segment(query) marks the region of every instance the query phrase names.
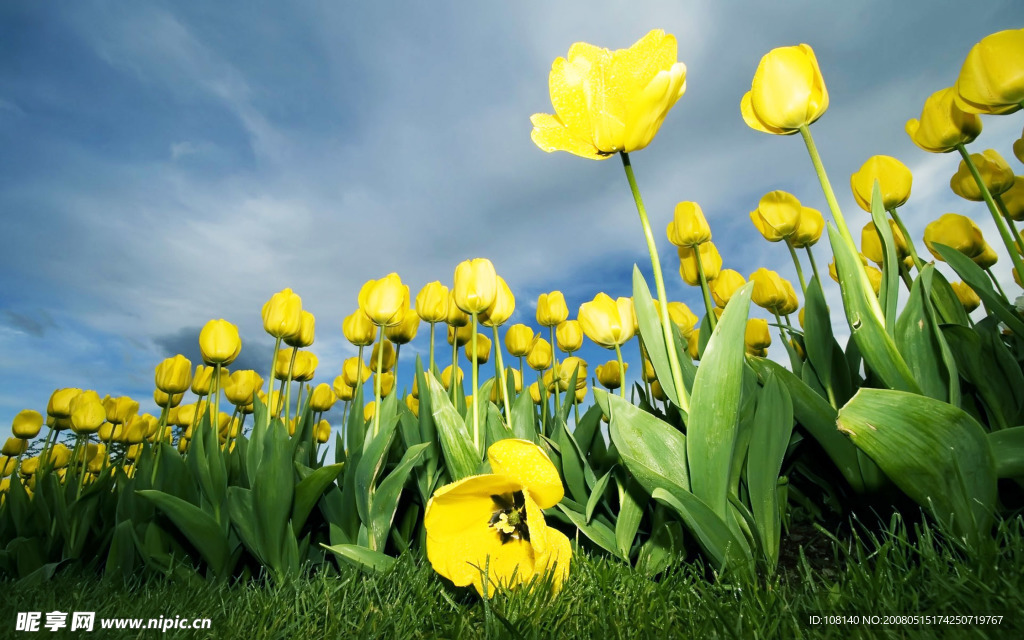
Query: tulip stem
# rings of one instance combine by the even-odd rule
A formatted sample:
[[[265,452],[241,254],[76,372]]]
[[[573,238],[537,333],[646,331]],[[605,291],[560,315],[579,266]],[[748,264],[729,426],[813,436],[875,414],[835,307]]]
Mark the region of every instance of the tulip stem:
[[[496,325],[492,327],[494,336],[494,343],[496,358],[496,373],[497,377],[496,382],[501,385],[500,390],[504,401],[506,424],[511,426],[511,414],[508,390],[507,378],[503,364],[498,328]]]
[[[620,397],[625,399],[625,367],[620,346],[616,343],[615,346],[620,378]]]
[[[811,249],[810,245],[805,247],[805,252],[807,253],[812,269],[814,276],[818,281],[820,288],[821,284],[821,281],[816,262]]]
[[[1006,224],[998,210],[991,194],[978,170],[966,149],[963,143],[958,143],[956,147],[979,187],[981,194],[987,205],[1016,270],[1019,275],[1024,279],[1024,261],[1015,248],[1015,243]]]
[[[700,286],[702,293],[705,307],[711,329],[713,332],[717,324],[717,317],[714,312],[714,309],[710,294],[710,289],[703,267],[699,251],[695,249],[694,252],[698,273]],[[667,305],[667,301],[663,297],[661,305]],[[675,344],[672,341],[668,344]]]
[[[275,345],[272,357],[272,361],[269,375],[267,379],[268,381],[268,387],[267,398],[269,406],[268,409],[268,413],[272,415],[277,412],[273,412],[273,397],[272,399],[274,374],[276,367],[276,361],[282,338],[277,337],[275,341]]]
[[[651,259],[657,293],[662,303],[660,307],[660,317],[666,349],[669,359],[673,385],[682,410],[689,414],[689,396],[682,379],[681,368],[670,323],[667,304],[668,301],[661,267],[653,235],[638,186],[631,165],[628,154],[623,151],[620,155],[641,222]]]
[[[1009,215],[1008,210],[1000,194],[993,194],[994,200],[1005,219],[1017,244],[1019,252],[1024,253],[1024,240],[1015,225],[1013,220]]]
[[[798,276],[803,292],[806,298],[806,292],[807,286],[799,259],[795,249],[787,240],[786,244],[788,248]]]
[[[472,314],[471,356],[472,355],[471,369],[472,377],[472,387],[473,393],[471,399],[471,409],[473,417],[473,431],[474,445],[478,454],[481,453],[479,425],[479,416],[477,411],[478,399],[478,372],[477,359],[478,355],[477,334],[477,314],[474,310]]]
[[[830,210],[840,234],[849,242],[852,247],[856,245],[842,214],[821,159],[808,126],[804,124],[798,127],[804,141]]]
[[[377,362],[375,370],[374,391],[374,411],[373,436],[376,437],[379,430],[380,402],[383,354],[384,352],[383,341],[384,337],[382,331],[381,340],[378,344],[378,351]]]
[[[554,326],[550,326],[549,329],[552,357],[552,379],[554,383],[554,387],[555,415],[560,414],[560,383],[561,373],[556,354],[556,347],[555,330]]]
[[[435,364],[434,356],[435,348],[434,342],[435,340],[435,323],[431,321],[430,326],[430,334],[429,357],[429,367],[428,371],[432,373],[434,372]]]
[[[456,332],[453,327],[453,340],[452,345],[453,349],[452,354],[452,365],[449,386],[452,404],[455,405],[456,393],[457,374],[459,370],[457,363],[458,341],[457,330]]]
[[[211,425],[219,425],[219,404],[220,388],[219,384],[220,380],[221,363],[217,362],[214,366],[214,373],[213,380],[211,381],[209,393],[214,394],[213,411],[211,418]]]
[[[890,216],[896,224],[906,241],[909,252],[913,260],[915,267],[920,271],[924,265],[923,261],[919,258],[915,245],[909,232],[904,224],[895,207],[888,210]]]
[[[292,386],[294,367],[297,358],[298,348],[293,346],[289,364],[288,371],[286,378],[286,382],[284,402],[285,414],[285,423],[287,427],[290,417],[290,399]],[[300,394],[301,392],[301,385],[300,387]]]
[[[992,281],[996,288],[1005,300],[1010,301],[997,279],[994,275],[990,268],[984,269]]]

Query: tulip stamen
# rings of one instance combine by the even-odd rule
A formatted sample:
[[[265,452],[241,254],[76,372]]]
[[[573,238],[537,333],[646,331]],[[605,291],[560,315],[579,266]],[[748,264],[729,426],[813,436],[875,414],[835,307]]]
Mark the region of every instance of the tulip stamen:
[[[492,495],[491,497],[496,509],[489,520],[488,525],[495,530],[504,544],[514,540],[521,540],[529,542],[530,538],[525,509],[525,499],[522,491],[517,491],[510,495]]]

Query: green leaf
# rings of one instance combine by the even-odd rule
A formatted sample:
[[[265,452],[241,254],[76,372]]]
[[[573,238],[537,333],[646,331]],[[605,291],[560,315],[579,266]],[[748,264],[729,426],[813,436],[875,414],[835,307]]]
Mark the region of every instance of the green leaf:
[[[222,527],[213,517],[196,506],[181,499],[156,490],[143,490],[136,492],[151,501],[166,514],[201,555],[217,576],[225,577],[230,570],[229,561],[231,556],[226,537]]]
[[[1002,429],[1014,424],[1020,414],[1021,404],[1021,395],[1024,390],[1024,379],[1019,366],[1001,342],[999,336],[993,331],[987,331],[980,326],[974,329],[957,325],[944,325],[942,329],[943,335],[956,361],[959,373],[974,386],[985,405],[991,429]]]
[[[397,426],[397,415],[392,415],[391,419],[378,425],[380,429],[376,436],[367,433],[370,443],[364,447],[363,455],[358,463],[355,476],[356,490],[355,494],[356,502],[360,518],[364,525],[369,527],[371,522],[371,507],[377,478],[387,459]]]
[[[959,251],[943,244],[936,243],[932,246],[945,260],[954,271],[978,294],[988,312],[997,316],[1016,335],[1024,335],[1024,323],[1013,307],[1009,306],[1001,295],[996,292],[984,271],[969,258]]]
[[[833,224],[829,223],[828,229],[835,258],[845,311],[852,335],[865,362],[890,388],[920,393],[920,389],[891,336],[887,333],[882,309],[868,279],[859,255],[853,246],[838,233]]]
[[[609,481],[614,470],[614,467],[597,480],[587,501],[585,515],[586,521],[589,523],[592,519],[593,513],[597,506],[602,500]]]
[[[434,421],[438,436],[445,458],[446,466],[453,482],[477,473],[482,459],[482,454],[476,448],[463,420],[447,397],[447,393],[432,374],[426,372],[425,377],[427,381]]]
[[[429,443],[422,443],[408,448],[400,461],[391,472],[380,484],[375,493],[371,509],[370,533],[376,540],[376,549],[383,549],[397,508],[401,492],[413,468],[422,462],[424,456],[430,445]]]
[[[717,516],[710,507],[691,493],[686,491],[672,492],[659,488],[652,493],[652,498],[670,508],[678,514],[697,538],[701,546],[719,570],[726,569],[747,575],[751,570],[752,558],[746,542],[734,535],[725,521]]]
[[[977,422],[962,410],[934,399],[898,391],[864,388],[839,412],[839,429],[850,436],[853,442],[872,458],[900,489],[926,509],[943,525],[952,523],[954,533],[976,546],[988,537],[994,514],[996,497],[996,479],[995,462],[985,432]]]
[[[1002,478],[1024,478],[1024,425],[989,433],[987,437],[994,458],[997,477]]]
[[[821,383],[827,390],[832,388],[833,361],[835,340],[833,335],[829,311],[824,298],[820,283],[816,277],[812,277],[805,294],[804,321],[804,342],[807,358]]]
[[[616,546],[621,557],[628,561],[630,554],[643,514],[644,506],[648,502],[648,497],[639,483],[633,478],[628,478],[625,483],[619,483],[620,508],[615,525]]]
[[[702,359],[694,384],[687,430],[686,447],[692,493],[711,508],[724,521],[728,512],[728,492],[734,446],[736,442],[742,392],[744,364],[744,335],[753,282],[749,282],[737,291],[730,300],[715,329]]]
[[[650,494],[657,487],[677,487],[688,490],[690,480],[687,471],[686,448],[686,437],[675,428],[636,407],[620,397],[595,388],[595,399],[610,419],[609,429],[610,437],[627,468]]]
[[[597,520],[588,522],[584,515],[574,510],[569,508],[564,503],[558,503],[557,507],[586,537],[606,551],[614,555],[618,555],[616,548],[616,542],[615,535],[609,527]]]
[[[252,490],[252,496],[263,555],[272,569],[279,573],[284,568],[282,554],[286,552],[285,543],[288,532],[288,520],[291,513],[295,485],[292,453],[289,434],[281,422],[276,421],[269,426],[264,442],[265,450]]]
[[[899,276],[900,266],[897,258],[895,241],[883,204],[879,182],[875,180],[873,186],[871,206],[871,214],[873,222],[880,238],[883,255],[882,277],[880,285],[879,297],[885,322],[885,328],[888,336],[895,336],[899,283]]]
[[[373,551],[361,546],[350,544],[341,544],[329,546],[321,543],[321,547],[337,555],[352,565],[378,572],[383,572],[392,568],[396,564],[396,559],[377,551]]]
[[[791,437],[793,425],[793,410],[789,393],[776,376],[769,374],[759,397],[746,465],[746,479],[749,492],[751,509],[768,565],[771,569],[777,565],[781,532],[781,520],[777,495],[778,482],[785,454]]]
[[[538,427],[534,410],[534,406],[529,392],[525,390],[519,394],[515,399],[511,407],[511,427],[514,437],[531,441],[535,443],[538,442]]]
[[[322,467],[315,470],[295,486],[295,493],[291,516],[293,532],[298,535],[312,510],[327,487],[333,483],[344,467],[344,463]]]
[[[923,393],[928,396],[946,402],[949,398],[949,377],[930,318],[930,304],[924,289],[924,270],[921,275],[913,283],[910,296],[896,324],[895,340],[896,344],[918,382]],[[930,264],[923,269],[935,269]]]
[[[261,563],[267,564],[271,561],[264,556],[261,536],[258,523],[258,516],[255,509],[252,490],[234,486],[230,486],[227,491],[227,499],[228,511],[231,521],[243,544]]]
[[[583,457],[578,444],[566,428],[558,430],[558,439],[561,456],[561,465],[563,478],[573,497],[578,501],[582,502],[586,500],[588,495],[584,478],[584,467],[586,463]]]
[[[637,319],[639,331],[645,348],[659,380],[666,381],[662,386],[670,402],[679,407],[681,404],[674,387],[669,357],[662,327],[658,313],[654,305],[650,291],[638,267],[634,264],[633,277],[633,301]],[[662,305],[668,301],[661,301]]]

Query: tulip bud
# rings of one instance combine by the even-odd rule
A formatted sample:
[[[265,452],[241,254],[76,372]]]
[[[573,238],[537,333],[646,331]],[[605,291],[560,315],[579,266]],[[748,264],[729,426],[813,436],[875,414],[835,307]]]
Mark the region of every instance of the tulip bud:
[[[454,292],[450,292],[449,297],[447,323],[450,327],[460,328],[469,324],[471,319],[470,316],[460,309],[455,302],[454,296]]]
[[[215,368],[211,366],[198,365],[192,379],[192,385],[191,389],[193,393],[199,396],[206,396],[213,390],[212,383],[213,375]]]
[[[970,158],[978,171],[986,187],[992,196],[1002,195],[1013,186],[1015,177],[1013,171],[1003,157],[995,149],[989,149],[979,154],[970,154]],[[971,201],[982,201],[983,197],[980,189],[965,161],[961,160],[957,171],[950,180],[950,188],[956,195]]]
[[[185,394],[181,393],[170,395],[159,389],[155,389],[153,395],[154,403],[160,407],[176,407],[182,400]]]
[[[752,301],[759,306],[767,310],[772,311],[786,302],[787,292],[781,277],[776,272],[761,268],[751,274],[750,278],[754,283],[752,294]]]
[[[936,153],[945,153],[956,149],[959,144],[969,144],[981,133],[982,124],[978,115],[962,111],[954,102],[956,92],[954,87],[948,87],[932,94],[925,102],[920,119],[913,119],[906,122],[905,130],[915,144],[925,151]]]
[[[699,254],[700,266],[703,270],[706,280],[710,282],[717,278],[720,272],[722,264],[721,256],[713,242],[708,241],[695,248],[691,247],[678,247],[677,251],[680,261],[680,274],[683,281],[692,286],[700,286],[700,280],[697,259]]]
[[[378,367],[378,357],[381,357],[381,371],[390,371],[396,365],[396,352],[391,342],[386,339],[374,344],[371,354],[370,361],[370,366],[372,371],[377,371]]]
[[[456,327],[448,326],[447,339],[449,345],[454,345],[458,347],[461,347],[468,343],[472,338],[474,332],[472,325],[467,324],[467,325]]]
[[[622,378],[620,374],[619,365],[616,360],[610,360],[604,364],[596,367],[596,375],[598,382],[608,390],[614,390],[622,387]],[[624,367],[628,372],[628,363],[624,363]]]
[[[11,437],[6,440],[0,452],[3,456],[14,457],[21,455],[27,450],[28,444],[27,440],[22,439],[15,437]]]
[[[402,321],[409,307],[409,290],[407,286],[403,285],[399,276],[394,272],[379,280],[371,280],[365,283],[359,293],[358,300],[359,306],[375,325],[383,327],[396,325]]]
[[[655,380],[650,383],[652,397],[660,401],[666,401],[667,397],[662,386],[658,380]]]
[[[1011,219],[1018,222],[1024,221],[1024,176],[1015,176],[1013,186],[1001,195],[1001,199],[1006,211],[1007,216]]]
[[[441,374],[441,382],[443,387],[447,390],[451,389],[452,377],[452,365],[450,365],[444,369]],[[455,374],[456,383],[461,385],[463,380],[463,374],[462,369],[456,366],[455,369],[456,373]]]
[[[1019,110],[1024,99],[1024,49],[1024,29],[999,31],[985,37],[971,49],[964,62],[955,85],[955,101],[959,109],[970,113],[1005,114]]]
[[[95,433],[107,418],[107,412],[97,393],[90,390],[78,394],[70,403],[70,410],[71,428],[77,434],[81,435]],[[139,404],[135,403],[134,410],[138,409]]]
[[[498,404],[503,402],[505,389],[506,385],[499,381],[492,386],[491,395],[491,402]],[[522,378],[518,369],[512,368],[506,368],[506,380],[508,375],[512,375],[514,388],[516,394],[522,390]]]
[[[875,295],[878,295],[880,289],[882,274],[878,268],[869,265],[864,268]]]
[[[389,371],[381,373],[380,377],[381,397],[383,398],[389,396],[394,389],[395,383],[395,377],[394,373]],[[376,387],[376,379],[375,377],[373,383],[375,389]]]
[[[125,442],[132,445],[140,443],[146,438],[148,425],[147,426],[146,421],[139,416],[135,416],[130,422],[124,425],[123,436]]]
[[[497,276],[497,292],[493,303],[484,311],[479,316],[480,323],[488,327],[495,327],[500,326],[506,322],[513,314],[515,307],[515,298],[507,284],[501,276]]]
[[[786,316],[799,310],[799,301],[793,286],[790,281],[783,279],[782,282],[785,288],[786,298],[784,302],[774,309],[775,312],[782,316]]]
[[[57,418],[68,418],[70,415],[70,401],[83,391],[77,388],[62,388],[54,391],[49,401],[47,409],[48,415]]]
[[[71,451],[67,446],[62,443],[58,443],[51,448],[49,454],[49,459],[54,469],[63,469],[69,465],[71,458]],[[97,394],[96,399],[97,403],[99,403],[99,399]]]
[[[647,354],[645,349],[641,352],[642,368],[641,378],[646,382],[650,382],[658,378],[652,363]]]
[[[139,409],[139,402],[133,401],[130,397],[122,396],[124,397],[112,398],[108,397],[103,401],[103,405],[106,412],[106,420],[114,424],[127,423],[132,417],[136,415]]]
[[[476,334],[476,343],[477,355],[476,360],[477,364],[485,364],[489,361],[490,351],[493,342],[483,334]],[[473,362],[472,341],[464,347],[465,357],[471,363]]]
[[[802,206],[797,228],[794,232],[786,241],[795,248],[802,248],[812,246],[819,240],[824,229],[824,220],[820,211],[806,206]]]
[[[861,248],[863,255],[876,264],[882,264],[884,256],[880,235],[873,221],[868,223],[862,228]],[[897,259],[901,260],[908,255],[909,249],[905,238],[893,220],[888,221],[894,241]]]
[[[316,425],[315,432],[317,443],[324,444],[329,440],[331,433],[331,425],[327,420],[323,419]]]
[[[668,303],[668,311],[670,319],[679,329],[683,338],[687,338],[697,324],[699,319],[690,309],[685,303],[672,301]]]
[[[220,319],[207,322],[200,333],[199,340],[200,350],[204,361],[208,364],[215,364],[228,365],[240,354],[241,342],[236,326],[225,320]]]
[[[455,303],[461,310],[470,315],[479,314],[488,309],[495,301],[498,286],[496,270],[490,260],[483,258],[479,258],[471,260],[463,261],[456,267],[454,275],[454,285],[452,291]]]
[[[747,353],[754,355],[759,355],[762,351],[767,349],[771,343],[771,337],[767,320],[759,318],[752,318],[747,321],[744,337],[745,346]]]
[[[224,387],[225,395],[230,402],[237,407],[252,404],[256,391],[262,388],[263,381],[261,376],[252,370],[241,370],[231,373]]]
[[[788,192],[777,190],[764,195],[759,202],[758,208],[750,213],[751,221],[764,238],[771,242],[777,242],[794,234],[799,225],[799,221],[802,211],[802,206],[799,200]]]
[[[367,346],[373,343],[376,337],[377,328],[370,319],[361,309],[357,310],[345,318],[343,322],[343,333],[346,339],[355,346]]]
[[[971,219],[957,214],[947,213],[927,225],[924,232],[924,240],[928,249],[937,260],[944,261],[940,254],[934,249],[933,244],[941,244],[949,246],[959,251],[972,259],[985,251],[987,245],[979,228]]]
[[[533,342],[530,350],[527,356],[527,363],[530,368],[536,371],[542,371],[550,367],[553,359],[553,352],[550,343],[541,337],[537,336]],[[581,325],[585,325],[581,320]]]
[[[579,350],[582,346],[583,338],[583,332],[579,321],[575,320],[566,320],[558,325],[556,329],[556,343],[559,349],[565,353],[572,353]]]
[[[532,328],[524,324],[515,324],[508,328],[505,335],[505,346],[510,355],[514,357],[525,357],[529,352],[534,335]]]
[[[537,306],[537,320],[540,325],[548,327],[556,326],[568,318],[568,310],[564,296],[561,291],[552,291],[554,292],[540,294]]]
[[[864,210],[870,213],[874,182],[878,181],[881,193],[883,209],[888,211],[905,204],[910,195],[912,183],[912,173],[902,162],[890,156],[877,155],[869,158],[851,178],[851,188],[857,204]]]
[[[960,302],[968,314],[972,312],[980,306],[981,302],[980,298],[972,288],[963,281],[950,283],[951,286]]]
[[[20,473],[23,478],[27,476],[33,476],[38,472],[40,461],[37,455],[23,460],[21,464]]]
[[[339,400],[348,401],[354,397],[354,390],[353,386],[347,384],[344,375],[339,375],[334,379],[332,387],[335,394]]]
[[[414,307],[406,312],[401,322],[394,326],[385,328],[384,333],[385,337],[395,344],[406,344],[412,341],[417,335],[419,325],[421,318]]]
[[[364,421],[369,423],[373,420],[375,412],[375,401],[370,400],[364,407]]]
[[[998,255],[992,247],[986,242],[984,250],[972,259],[977,265],[983,269],[989,269],[997,263],[998,259]]]
[[[169,395],[181,393],[189,389],[191,382],[191,361],[179,354],[164,360],[155,368],[155,385],[157,389]]]
[[[801,45],[776,48],[762,57],[752,82],[752,88],[741,99],[741,113],[746,124],[755,130],[780,135],[794,134],[801,127],[811,124],[823,115],[829,104],[828,93],[813,49],[805,43]]]
[[[416,417],[419,417],[419,399],[411,395],[405,396],[405,404]]]
[[[678,247],[687,246],[692,247],[711,240],[712,236],[710,228],[699,205],[693,202],[680,202],[675,206],[674,218],[667,228],[667,235],[670,242]]]
[[[541,405],[543,401],[538,383],[534,381],[529,387],[529,392],[532,400],[535,405]]]
[[[300,314],[301,323],[299,329],[295,332],[284,337],[284,341],[287,345],[298,348],[300,347],[305,348],[311,346],[314,341],[315,331],[315,318],[312,313],[302,310]]]
[[[597,294],[593,300],[582,304],[579,309],[578,314],[579,322],[584,333],[594,342],[602,347],[611,349],[624,344],[633,337],[634,313],[631,299],[623,297],[614,300],[603,292]],[[710,246],[710,243],[706,243],[700,247]]]
[[[284,339],[300,333],[303,321],[301,316],[302,306],[301,297],[294,293],[290,287],[272,295],[262,308],[262,318],[265,331],[275,338]],[[313,327],[310,327],[310,335]]]
[[[300,382],[309,382],[314,378],[316,369],[318,365],[318,359],[316,355],[309,351],[299,350],[296,356],[295,365],[292,370],[292,380]]]
[[[15,437],[27,440],[34,438],[39,434],[43,423],[42,415],[38,412],[30,409],[25,409],[18,413],[15,417],[12,424],[12,433]]]
[[[728,303],[731,298],[746,282],[745,278],[737,271],[730,269],[725,269],[720,272],[718,277],[710,285],[712,297],[716,305],[724,308]]]
[[[446,321],[448,313],[449,295],[449,289],[438,281],[434,281],[424,286],[417,295],[415,303],[416,310],[422,320],[431,324]]]
[[[366,382],[369,378],[372,372],[366,363],[361,361],[356,355],[345,360],[343,367],[343,379],[345,386],[354,388]],[[385,347],[385,356],[388,353]]]

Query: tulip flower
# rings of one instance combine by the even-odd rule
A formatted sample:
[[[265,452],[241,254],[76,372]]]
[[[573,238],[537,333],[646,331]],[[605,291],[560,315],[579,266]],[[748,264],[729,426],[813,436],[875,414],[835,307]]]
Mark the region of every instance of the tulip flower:
[[[824,229],[824,220],[820,211],[806,206],[801,206],[801,211],[797,227],[792,234],[787,239],[788,244],[792,247],[797,248],[805,248],[815,245],[820,238]]]
[[[47,414],[55,418],[68,418],[70,415],[70,401],[83,391],[77,388],[62,388],[54,391],[50,398],[47,408]]]
[[[964,282],[960,281],[958,282],[951,282],[950,284],[958,299],[968,314],[972,312],[980,306],[981,302],[980,298],[974,290]]]
[[[139,403],[126,396],[114,398],[108,397],[103,400],[103,405],[106,412],[106,420],[114,424],[127,423],[132,417],[136,415],[139,409]]]
[[[992,247],[986,242],[983,251],[971,259],[980,267],[987,270],[998,262],[998,255]]]
[[[305,310],[300,310],[300,316],[301,320],[299,329],[295,332],[285,336],[284,341],[288,346],[299,348],[307,348],[313,344],[315,332],[315,318],[312,313]]]
[[[200,333],[199,340],[200,350],[205,363],[215,365],[228,365],[240,354],[241,344],[237,327],[233,324],[223,319],[208,321]]]
[[[290,289],[286,288],[272,296],[262,307],[262,317],[264,329],[273,337],[283,339],[293,334],[297,334],[300,330],[302,322],[301,316],[302,302],[301,298]]]
[[[415,308],[410,308],[404,315],[402,321],[398,324],[384,329],[384,336],[393,343],[398,345],[407,344],[412,341],[416,337],[421,319]]]
[[[568,318],[568,310],[564,296],[561,291],[552,291],[554,292],[540,294],[537,305],[536,317],[538,322],[541,326],[552,327],[556,326]]]
[[[581,327],[585,335],[601,347],[611,349],[624,344],[633,337],[633,311],[630,299],[622,297],[615,300],[603,293],[598,293],[593,300],[582,304],[579,309],[578,316]]]
[[[443,387],[447,390],[452,388],[453,365],[450,365],[444,369],[441,374],[441,382]],[[455,365],[454,370],[455,383],[461,385],[464,378],[464,374],[460,367],[456,366]]]
[[[595,371],[598,382],[608,390],[615,390],[622,386],[623,381],[618,362],[614,360],[610,360],[604,364],[596,367]],[[628,370],[628,364],[622,368]]]
[[[693,313],[687,305],[681,302],[677,302],[673,301],[668,303],[668,309],[669,315],[673,323],[678,327],[683,338],[687,338],[699,321],[697,315]]]
[[[926,226],[924,234],[925,244],[936,260],[945,261],[943,257],[934,249],[933,244],[941,244],[949,246],[959,251],[972,259],[984,252],[987,245],[979,228],[970,218],[957,214],[947,213]]]
[[[419,418],[419,400],[411,395],[407,395],[404,400],[406,405],[415,416]]]
[[[764,268],[760,268],[751,274],[749,279],[754,282],[751,300],[757,305],[767,310],[772,311],[786,303],[787,293],[783,280],[776,272]]]
[[[1012,147],[1014,154],[1018,161],[1024,164],[1024,131],[1022,131],[1021,137],[1014,141]]]
[[[1008,218],[1017,222],[1024,221],[1024,176],[1015,176],[1013,185],[1000,196],[1004,212]]]
[[[455,269],[454,277],[453,298],[459,309],[472,316],[483,312],[494,303],[498,287],[497,276],[493,265],[490,260],[483,258],[478,258],[461,262]]]
[[[524,357],[529,353],[534,336],[534,332],[532,328],[524,324],[516,324],[509,327],[505,335],[505,346],[510,355],[517,357]]]
[[[482,596],[493,594],[495,584],[508,588],[531,581],[533,577],[551,571],[551,584],[555,592],[559,591],[568,573],[572,552],[568,538],[558,530],[547,527],[542,510],[559,503],[563,496],[562,483],[557,470],[540,447],[526,440],[506,439],[492,444],[486,454],[493,473],[468,477],[437,489],[427,505],[424,516],[427,556],[434,570],[458,586],[473,585]]]
[[[3,446],[0,450],[0,455],[12,458],[22,455],[27,450],[28,444],[27,440],[22,439],[15,437],[11,437],[6,440]]]
[[[361,360],[358,356],[354,356],[345,360],[343,364],[343,379],[346,386],[353,387],[358,386],[366,382],[369,378],[371,371],[367,364]]]
[[[288,380],[291,372],[290,379],[296,381],[309,381],[314,377],[316,368],[318,364],[318,359],[312,352],[298,349],[284,349],[279,351],[275,364],[274,376],[278,380]]]
[[[482,334],[477,334],[475,341],[476,346],[474,356],[473,343],[471,340],[464,348],[466,359],[472,364],[475,360],[477,364],[485,364],[489,361],[492,342],[488,337]]]
[[[345,318],[342,326],[343,334],[348,341],[355,346],[362,347],[372,344],[376,338],[376,334],[377,328],[370,319],[361,309],[357,310]]]
[[[471,320],[470,316],[459,308],[456,303],[454,297],[454,291],[449,293],[448,315],[446,321],[449,326],[458,328],[469,325]]]
[[[415,307],[422,320],[429,323],[446,322],[448,311],[449,289],[438,281],[434,281],[424,286],[416,296]]]
[[[26,440],[34,438],[38,435],[43,424],[43,417],[39,412],[30,409],[26,409],[19,412],[13,420],[11,429],[14,436]]]
[[[262,388],[263,380],[259,374],[252,370],[239,370],[231,373],[224,386],[224,391],[227,398],[234,406],[241,406],[251,404],[257,391]]]
[[[471,325],[467,325],[456,328],[448,326],[447,340],[449,344],[457,348],[461,347],[469,343],[474,333]]]
[[[906,122],[905,130],[915,144],[925,151],[936,153],[947,153],[973,141],[981,132],[982,124],[978,115],[962,111],[954,102],[955,88],[949,87],[935,92],[926,100],[920,119],[913,119]]]
[[[193,393],[199,396],[206,396],[213,390],[212,383],[215,368],[202,365],[197,365],[196,370],[192,378],[192,382],[191,389]]]
[[[344,401],[350,401],[354,396],[354,390],[353,386],[347,384],[343,375],[339,375],[333,380],[332,388],[338,399]]]
[[[790,193],[783,191],[773,191],[761,197],[757,209],[750,213],[751,220],[763,237],[770,242],[777,242],[790,236],[797,230],[802,209],[800,201]]]
[[[555,114],[534,114],[531,118],[533,129],[531,136],[536,145],[546,152],[560,150],[591,159],[604,159],[619,152],[627,153],[645,148],[656,134],[668,112],[685,91],[686,65],[677,61],[677,45],[675,37],[654,29],[628,49],[612,51],[584,43],[573,44],[566,58],[557,58],[552,65],[549,80],[550,95]]]
[[[712,281],[718,277],[722,264],[722,259],[714,243],[709,241],[695,247],[678,247],[677,251],[680,261],[680,275],[684,282],[692,286],[701,286],[701,276],[703,272],[705,283]]]
[[[358,296],[358,303],[360,308],[370,319],[374,324],[381,327],[394,326],[402,321],[409,307],[409,290],[407,286],[403,285],[397,273],[391,273],[383,278],[366,282],[361,289]]]
[[[710,285],[712,295],[716,305],[723,308],[727,305],[732,296],[746,283],[746,279],[737,271],[730,269],[725,269],[720,272],[718,277]]]
[[[863,255],[876,264],[882,265],[884,255],[880,236],[874,222],[869,222],[862,228],[861,241],[861,250]],[[903,260],[908,254],[908,246],[904,236],[894,221],[890,220],[888,221],[895,243],[895,251],[898,260]]]
[[[543,371],[551,366],[553,356],[551,344],[546,340],[538,336],[533,341],[530,351],[527,356],[527,363],[530,368],[536,371]]]
[[[108,413],[97,393],[90,390],[77,395],[70,402],[70,410],[71,428],[76,434],[83,435],[95,433],[107,418]],[[138,409],[139,404],[135,403],[134,410]]]
[[[1024,102],[1024,29],[1000,31],[985,37],[971,49],[962,67],[955,85],[955,101],[958,108],[967,113],[1004,114],[1019,110]]]
[[[381,372],[379,379],[376,373],[373,374],[374,386],[375,390],[377,386],[378,381],[380,385],[380,397],[383,398],[389,396],[394,389],[395,383],[395,377],[394,373],[389,371],[390,372]]]
[[[489,327],[497,327],[503,325],[513,314],[515,307],[515,298],[505,280],[500,276],[496,276],[497,285],[494,300],[488,308],[479,314],[479,320],[482,325]]]
[[[182,355],[178,354],[161,362],[155,369],[155,384],[156,388],[170,395],[178,394],[188,390],[191,384],[191,362]]]
[[[711,240],[712,236],[710,228],[699,205],[694,202],[679,202],[675,208],[673,221],[669,223],[666,231],[669,241],[676,246],[688,246],[692,247]]]
[[[581,348],[583,340],[583,330],[578,320],[566,320],[558,325],[556,329],[556,343],[558,347],[562,352],[571,354]]]
[[[902,162],[890,156],[882,155],[876,155],[868,159],[857,172],[851,175],[851,187],[855,200],[860,207],[867,212],[871,213],[871,201],[874,183],[878,181],[882,197],[883,208],[888,211],[903,205],[909,197],[912,184],[912,175],[910,171]]]
[[[744,336],[744,340],[746,352],[752,355],[764,356],[764,353],[770,345],[772,341],[767,320],[759,318],[750,318],[747,322]]]
[[[326,420],[321,420],[314,429],[314,432],[316,440],[319,444],[324,444],[329,440],[331,432],[331,424]]]
[[[782,280],[786,295],[784,302],[772,310],[780,316],[786,316],[799,310],[799,300],[792,284],[790,281],[783,279]]]
[[[998,196],[1003,194],[1013,186],[1015,177],[1013,172],[1008,164],[996,150],[989,149],[979,154],[971,154],[970,157],[982,178],[985,186],[993,196]],[[973,201],[980,201],[984,199],[978,185],[965,162],[961,161],[957,171],[950,181],[950,186],[953,192],[962,198]]]
[[[829,104],[828,94],[813,49],[806,44],[777,48],[762,57],[754,76],[751,89],[741,99],[741,111],[746,124],[755,130],[780,135],[789,135],[814,122],[824,114]]]

